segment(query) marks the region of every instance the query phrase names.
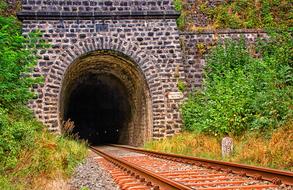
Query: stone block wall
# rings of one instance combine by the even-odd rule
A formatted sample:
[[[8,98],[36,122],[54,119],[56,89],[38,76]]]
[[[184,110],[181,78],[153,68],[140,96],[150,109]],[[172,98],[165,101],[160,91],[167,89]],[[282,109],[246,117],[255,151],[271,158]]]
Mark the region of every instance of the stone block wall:
[[[179,110],[182,99],[168,99],[169,92],[179,92],[178,81],[185,81],[189,92],[202,85],[203,69],[205,62],[205,56],[210,46],[214,45],[218,41],[227,38],[239,39],[242,35],[249,44],[253,44],[258,37],[265,37],[265,32],[254,30],[229,30],[207,31],[188,33],[180,33],[177,28],[176,19],[180,15],[173,10],[172,0],[102,0],[98,1],[74,0],[23,0],[23,10],[18,15],[23,23],[23,34],[25,35],[37,29],[43,33],[43,37],[52,47],[39,50],[40,59],[32,74],[34,76],[42,76],[46,79],[44,85],[35,85],[34,89],[39,96],[35,99],[30,101],[30,106],[34,111],[37,118],[47,125],[50,130],[60,132],[61,128],[60,123],[60,95],[65,74],[71,64],[83,56],[96,51],[107,50],[116,51],[130,58],[139,72],[143,75],[142,79],[146,84],[149,91],[151,104],[150,108],[146,107],[143,109],[151,109],[152,125],[149,132],[152,138],[157,139],[172,135],[181,131],[182,123]],[[198,15],[196,23],[201,26],[206,24],[205,18]],[[210,7],[214,5],[223,1],[210,1]]]
[[[62,12],[103,12],[109,15],[111,10],[111,12],[120,11],[169,11],[173,12],[172,1],[168,0],[130,0],[132,1],[126,0],[22,0],[22,11],[24,12],[28,11],[29,12],[36,12],[43,11],[57,12],[61,13]]]
[[[176,25],[176,19],[179,15],[172,9],[171,1],[161,1],[157,0],[147,1],[93,1],[71,0],[73,1],[23,0],[23,11],[18,14],[23,23],[23,35],[38,29],[43,33],[43,37],[51,46],[51,48],[39,50],[40,59],[38,60],[38,64],[33,73],[34,76],[45,76],[45,85],[34,86],[34,90],[38,93],[37,99],[30,101],[30,106],[34,111],[37,117],[48,126],[51,131],[60,131],[60,118],[59,107],[62,102],[60,102],[60,94],[64,76],[69,65],[81,56],[97,50],[113,50],[124,54],[130,57],[137,65],[138,70],[142,71],[150,92],[152,105],[152,129],[151,133],[153,138],[160,138],[177,133],[181,130],[181,121],[179,113],[179,100],[168,99],[166,95],[170,92],[178,92],[177,83],[179,79],[184,80],[184,67],[182,61],[182,55],[179,40],[179,32]]]
[[[207,31],[184,33],[180,33],[180,41],[183,53],[183,58],[185,73],[185,78],[187,86],[189,91],[193,91],[197,88],[201,87],[202,83],[203,75],[203,71],[205,63],[205,59],[209,49],[213,46],[225,39],[231,39],[238,40],[244,38],[247,44],[247,48],[252,48],[258,38],[266,38],[267,34],[263,31],[259,30],[248,30],[242,29],[240,30],[225,30]]]

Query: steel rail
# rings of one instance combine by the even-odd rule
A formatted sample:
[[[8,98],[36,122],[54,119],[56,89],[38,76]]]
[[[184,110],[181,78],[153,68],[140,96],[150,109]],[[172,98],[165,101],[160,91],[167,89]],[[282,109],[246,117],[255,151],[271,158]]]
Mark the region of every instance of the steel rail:
[[[176,190],[180,189],[181,190],[194,190],[194,189],[169,179],[161,176],[149,170],[148,170],[136,165],[115,157],[95,147],[90,147],[91,150],[96,153],[103,157],[107,160],[116,165],[118,165],[129,170],[133,173],[135,173],[134,176],[138,175],[153,183],[159,187],[159,188],[156,189]]]
[[[184,161],[188,163],[200,163],[200,165],[213,169],[227,171],[231,173],[238,174],[245,176],[253,177],[257,179],[267,180],[279,185],[282,184],[289,185],[293,185],[293,172],[273,169],[255,166],[253,166],[228,162],[212,160],[195,157],[168,153],[159,152],[155,151],[147,150],[141,148],[137,148],[125,145],[120,145],[112,144],[108,146],[110,146],[122,148],[142,153],[156,155],[156,156],[165,158],[167,157],[171,158],[176,161]]]

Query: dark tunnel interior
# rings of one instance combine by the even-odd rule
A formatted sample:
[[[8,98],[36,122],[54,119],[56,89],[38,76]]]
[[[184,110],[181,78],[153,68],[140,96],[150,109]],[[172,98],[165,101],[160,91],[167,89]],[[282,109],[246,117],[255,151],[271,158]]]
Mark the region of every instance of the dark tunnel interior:
[[[127,90],[120,80],[111,74],[87,74],[79,77],[77,81],[75,81],[68,95],[68,102],[65,108],[64,116],[65,120],[69,119],[74,122],[75,126],[73,133],[78,135],[80,139],[87,140],[92,145],[97,145],[111,143],[118,143],[122,131],[126,130],[131,118],[131,109]]]

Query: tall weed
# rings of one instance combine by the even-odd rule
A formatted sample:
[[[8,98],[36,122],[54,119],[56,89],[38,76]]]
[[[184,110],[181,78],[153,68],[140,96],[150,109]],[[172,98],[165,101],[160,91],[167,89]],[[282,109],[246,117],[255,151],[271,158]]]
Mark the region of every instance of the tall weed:
[[[279,169],[283,169],[293,171],[293,121],[288,121],[287,123],[272,132],[271,136],[266,136],[262,133],[252,132],[247,133],[241,136],[233,137],[234,145],[234,153],[229,157],[222,158],[221,153],[221,138],[211,135],[196,133],[185,132],[181,134],[175,135],[176,136],[156,141],[150,141],[145,144],[145,148],[152,150],[199,157],[217,160],[229,161],[239,163]]]

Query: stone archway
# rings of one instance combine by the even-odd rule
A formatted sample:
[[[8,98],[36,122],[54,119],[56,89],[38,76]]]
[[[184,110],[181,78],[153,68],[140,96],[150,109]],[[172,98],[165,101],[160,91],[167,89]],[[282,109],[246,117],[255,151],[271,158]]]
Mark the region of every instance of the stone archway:
[[[152,56],[145,53],[136,46],[120,40],[118,38],[102,37],[96,38],[88,39],[70,47],[60,55],[52,66],[46,78],[45,85],[43,89],[42,109],[43,121],[48,125],[50,130],[60,131],[61,121],[69,118],[68,113],[68,101],[74,89],[78,88],[73,85],[78,83],[82,84],[82,81],[92,81],[88,78],[87,74],[94,78],[93,80],[100,81],[104,81],[106,86],[109,83],[114,83],[117,89],[124,89],[119,91],[122,94],[133,94],[124,96],[124,98],[128,99],[125,103],[131,108],[127,110],[130,113],[125,120],[127,127],[121,124],[120,129],[125,128],[124,132],[120,133],[117,141],[114,142],[135,145],[139,145],[152,136],[153,128],[153,115],[159,115],[154,108],[157,104],[152,100],[159,94],[164,94],[159,90],[162,90],[158,72],[152,61]]]
[[[62,88],[59,100],[59,117],[60,121],[70,119],[75,122],[75,126],[74,132],[78,133],[81,138],[88,140],[91,144],[111,143],[115,143],[137,145],[141,144],[148,138],[148,134],[151,130],[151,115],[149,91],[143,76],[138,70],[135,65],[129,57],[121,53],[109,50],[92,51],[84,55],[75,60],[67,69],[63,79]]]

